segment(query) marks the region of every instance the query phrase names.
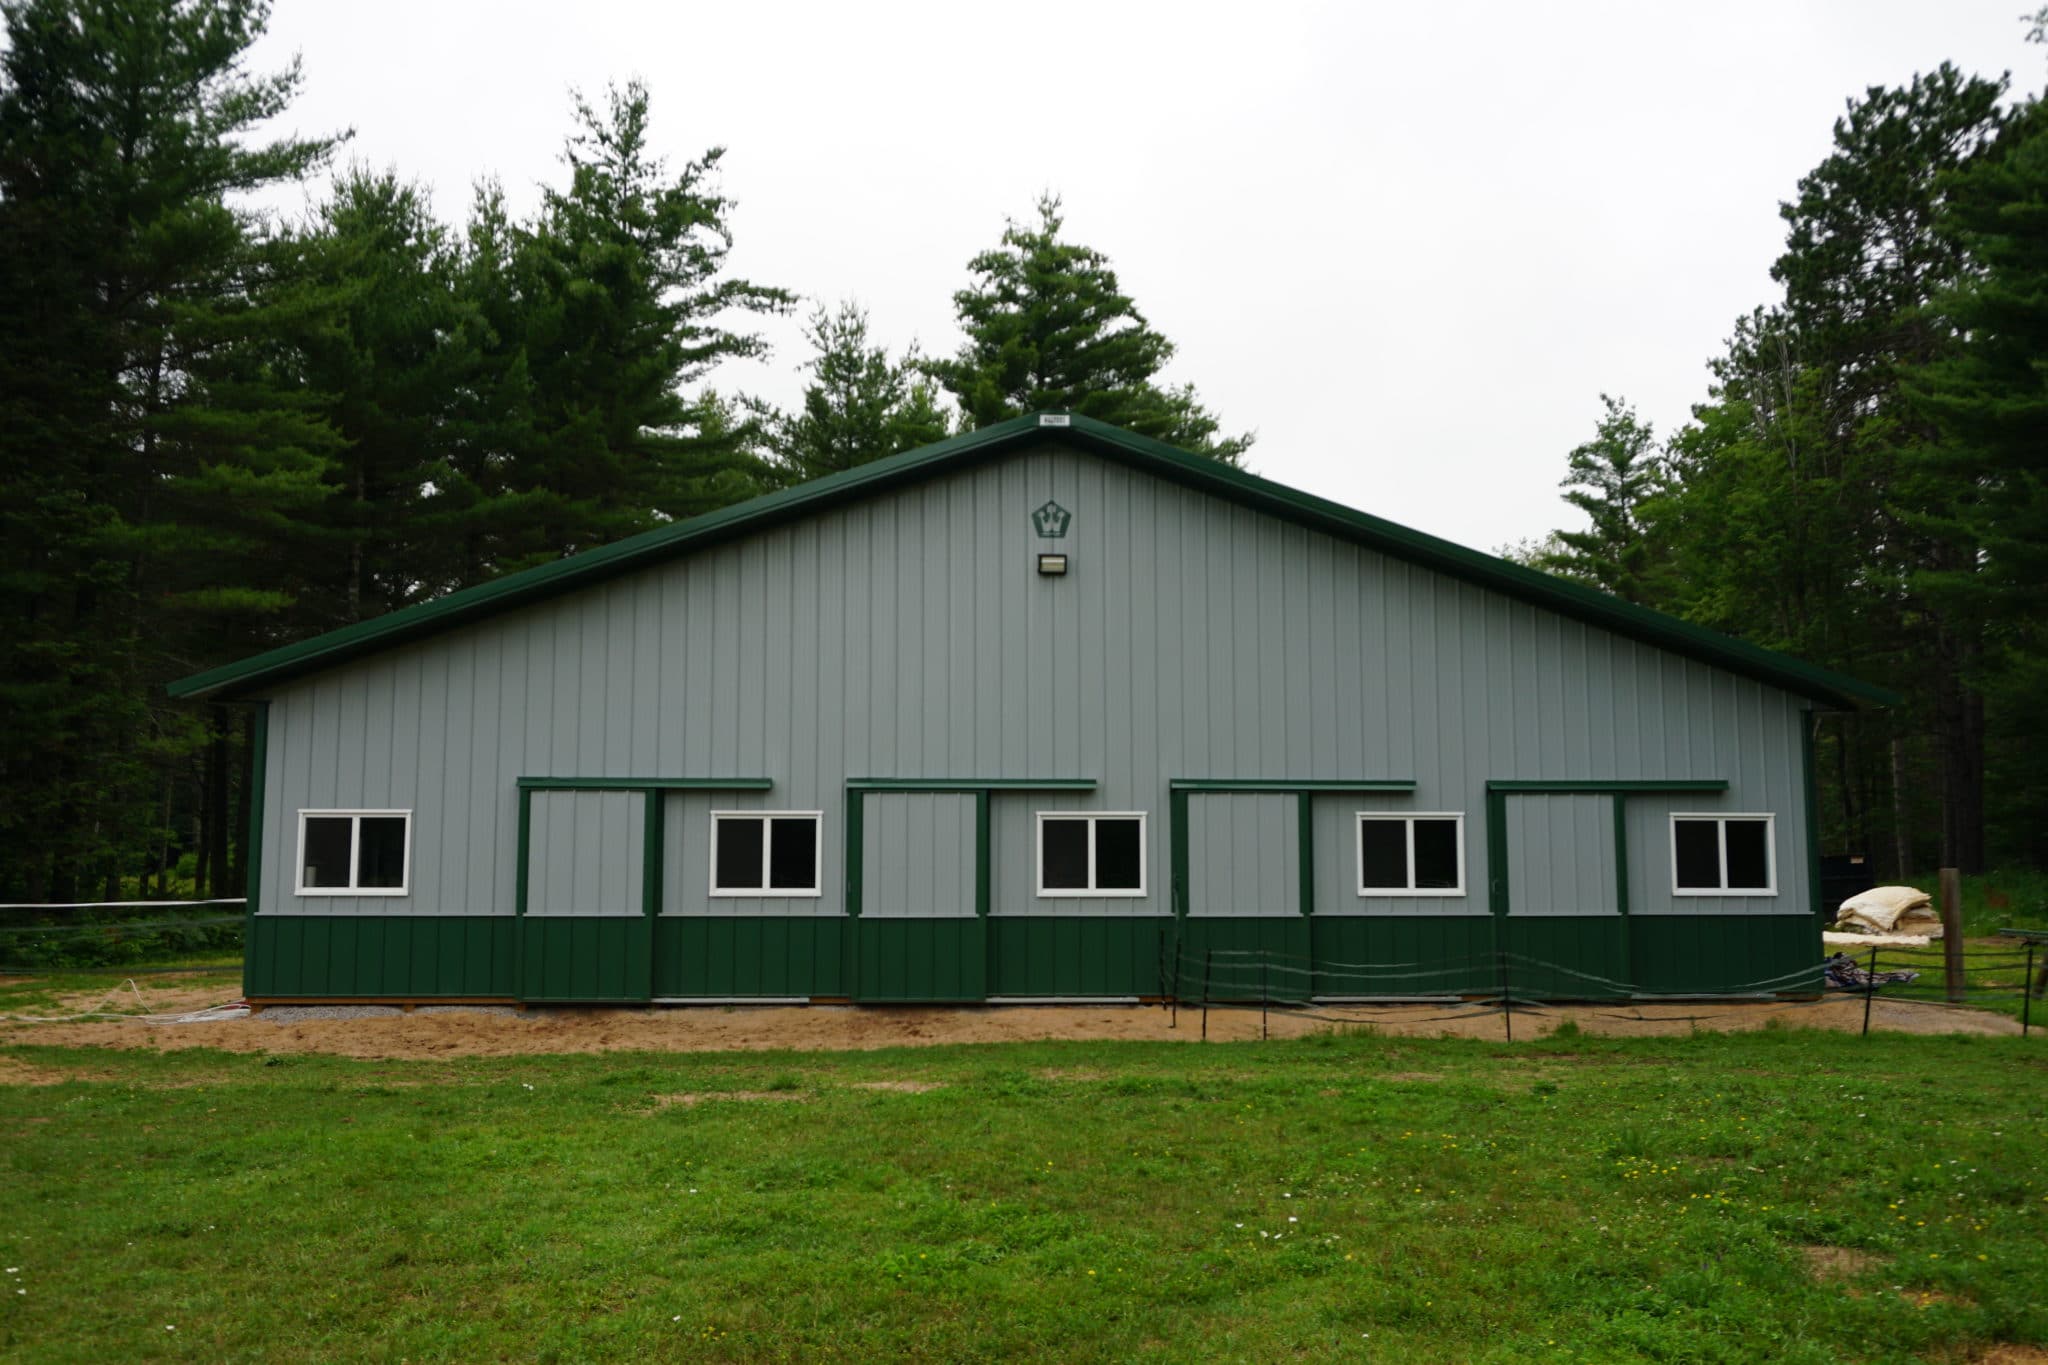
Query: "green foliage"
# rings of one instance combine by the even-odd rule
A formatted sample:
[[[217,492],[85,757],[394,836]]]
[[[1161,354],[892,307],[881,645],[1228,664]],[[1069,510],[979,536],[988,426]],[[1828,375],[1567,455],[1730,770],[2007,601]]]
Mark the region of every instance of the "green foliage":
[[[11,1048],[7,1062],[38,1085],[0,1085],[0,1169],[12,1201],[0,1242],[12,1281],[0,1302],[0,1352],[54,1362],[103,1360],[112,1341],[145,1358],[642,1360],[963,1359],[1830,1362],[1874,1342],[1885,1359],[1975,1360],[1994,1343],[2048,1342],[2044,1129],[2023,1096],[2040,1040],[1837,1035],[1789,1029],[1748,1035],[1499,1043],[1343,1037],[1332,1044],[1035,1044],[811,1054],[660,1054],[375,1060],[211,1050]],[[262,1020],[208,1028],[283,1033]],[[1940,1126],[1898,1121],[1938,1106]]]
[[[649,103],[645,87],[634,82],[610,92],[603,112],[578,99],[578,130],[565,147],[571,183],[548,191],[537,222],[511,231],[510,266],[520,308],[517,357],[523,379],[507,484],[523,500],[517,526],[506,536],[498,566],[512,569],[585,550],[666,521],[697,515],[757,492],[761,472],[748,429],[732,427],[707,401],[684,394],[724,360],[759,355],[765,346],[757,335],[733,330],[722,320],[731,312],[771,313],[790,306],[787,293],[725,276],[730,203],[710,185],[723,150],[715,148],[672,175],[648,147]]]
[[[1705,625],[1900,689],[1909,701],[1894,713],[1831,718],[1821,736],[1823,844],[1875,853],[1898,874],[1933,860],[1973,870],[1985,865],[1989,827],[1999,856],[2042,858],[2040,838],[1985,818],[1987,735],[2031,736],[2039,724],[2012,685],[2026,670],[1993,665],[2024,631],[1987,632],[1989,598],[2018,607],[1993,564],[2022,566],[2035,549],[1991,553],[1997,530],[1976,514],[2026,482],[2000,477],[1963,431],[1961,366],[1987,322],[1960,305],[1984,276],[1986,225],[1971,222],[1964,204],[1994,149],[2012,146],[1998,82],[1969,78],[1946,64],[1898,89],[1871,89],[1835,123],[1833,149],[1782,207],[1787,247],[1773,268],[1783,298],[1742,318],[1713,369],[1709,396],[1656,460],[1634,416],[1613,402],[1594,442],[1572,453],[1568,498],[1594,521],[1544,564]],[[2000,796],[2028,808],[2048,771],[2007,763]],[[2012,460],[2023,466],[2039,445],[2014,444]],[[2033,546],[2031,524],[2009,538]]]
[[[849,300],[831,312],[821,307],[814,312],[804,333],[815,352],[805,367],[814,375],[797,414],[773,414],[767,442],[776,462],[776,476],[785,486],[847,469],[944,439],[952,432],[947,415],[915,352],[900,362],[892,361],[884,348],[870,340],[867,312]]]
[[[1973,558],[1931,566],[1916,577],[1914,586],[1953,615],[1975,623],[1986,643],[1970,681],[1985,695],[1990,726],[1987,781],[2002,799],[1995,803],[1991,832],[1997,844],[2048,868],[2048,716],[2040,702],[2048,693],[2048,464],[2041,455],[2048,432],[2048,381],[2041,364],[2048,351],[2048,106],[2036,101],[2013,118],[1993,151],[1948,178],[1949,220],[1978,266],[1938,300],[1944,325],[1963,339],[1955,350],[1908,373],[1906,391],[1915,411],[1942,435],[1925,451],[1926,476],[1948,492],[1928,518],[1937,532],[1977,550]]]
[[[303,177],[328,157],[331,140],[256,137],[290,102],[298,69],[252,76],[240,62],[265,22],[266,6],[229,0],[18,0],[3,7],[7,44],[0,62],[0,406],[0,637],[10,642],[0,659],[0,888],[32,898],[72,899],[142,861],[169,836],[152,770],[195,754],[209,727],[159,701],[158,685],[200,659],[232,656],[267,638],[292,590],[289,544],[321,501],[321,470],[335,440],[316,409],[271,368],[276,341],[308,300],[282,256],[232,204],[238,196]]]
[[[391,175],[350,170],[303,226],[274,230],[238,205],[252,192],[304,179],[327,161],[334,140],[258,139],[296,91],[298,68],[252,76],[242,65],[268,10],[245,0],[18,0],[3,6],[9,46],[0,61],[0,486],[0,821],[0,900],[105,899],[145,867],[144,894],[168,895],[178,858],[196,851],[195,889],[219,896],[240,885],[240,757],[225,713],[165,701],[169,679],[753,495],[765,484],[757,423],[705,385],[718,363],[763,349],[733,318],[787,307],[788,295],[729,276],[728,202],[714,187],[718,149],[672,174],[650,150],[648,96],[637,84],[576,107],[566,185],[550,189],[532,221],[514,222],[488,186],[464,234],[435,220],[421,191]]]
[[[1643,505],[1659,488],[1658,454],[1651,425],[1642,422],[1631,405],[1602,394],[1605,410],[1593,440],[1573,449],[1568,458],[1565,501],[1585,513],[1591,521],[1590,530],[1555,532],[1562,549],[1537,555],[1535,566],[1588,583],[1632,602],[1642,603],[1647,597],[1646,574],[1650,549],[1643,522]]]
[[[1061,238],[1060,200],[1048,194],[1039,200],[1036,227],[1010,222],[997,249],[977,255],[969,264],[976,283],[955,295],[956,311],[968,339],[953,359],[929,362],[928,371],[955,397],[971,427],[985,426],[1034,410],[1063,410],[1083,414],[1228,463],[1239,464],[1253,436],[1222,437],[1220,421],[1200,403],[1192,386],[1162,387],[1156,378],[1175,352],[1172,343],[1152,328],[1120,286],[1105,254]]]

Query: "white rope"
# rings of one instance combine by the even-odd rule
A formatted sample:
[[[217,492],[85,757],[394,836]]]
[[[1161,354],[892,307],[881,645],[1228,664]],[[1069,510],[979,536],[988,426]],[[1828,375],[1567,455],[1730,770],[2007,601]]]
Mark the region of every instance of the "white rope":
[[[151,1013],[134,980],[129,978],[106,994],[89,1010],[62,1016],[0,1015],[0,1021],[24,1023],[64,1023],[92,1019],[106,1019],[155,1024],[203,1022],[239,1017],[249,1011],[245,1002],[237,1000],[206,1007],[198,1011],[175,1013]],[[131,1013],[103,1009],[125,988],[133,995],[140,1012]]]
[[[53,903],[0,903],[0,910],[42,910],[108,908],[142,908],[246,904],[246,898],[218,898],[201,900],[141,900]]]

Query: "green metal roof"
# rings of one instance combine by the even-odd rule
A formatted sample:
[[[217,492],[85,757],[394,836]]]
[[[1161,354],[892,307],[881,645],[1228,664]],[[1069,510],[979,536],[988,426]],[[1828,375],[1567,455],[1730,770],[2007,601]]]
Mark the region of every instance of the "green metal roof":
[[[1587,588],[1408,528],[1080,415],[1030,414],[655,530],[179,680],[167,689],[174,697],[241,696],[555,595],[584,588],[716,544],[1034,445],[1061,444],[1089,451],[1104,458],[1641,641],[1839,708],[1902,700],[1892,692]]]

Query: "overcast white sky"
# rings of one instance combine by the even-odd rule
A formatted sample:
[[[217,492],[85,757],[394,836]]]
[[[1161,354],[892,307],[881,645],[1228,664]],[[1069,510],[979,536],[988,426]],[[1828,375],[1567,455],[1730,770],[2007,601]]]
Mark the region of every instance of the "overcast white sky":
[[[349,158],[430,184],[444,217],[461,218],[475,178],[495,174],[520,212],[559,179],[570,92],[638,76],[651,87],[655,141],[675,164],[723,144],[736,273],[822,300],[858,297],[885,343],[947,353],[958,343],[950,296],[967,282],[965,263],[1049,187],[1065,197],[1069,237],[1108,252],[1138,306],[1181,349],[1168,378],[1193,382],[1230,430],[1256,429],[1256,472],[1484,550],[1570,523],[1556,489],[1567,451],[1592,433],[1603,390],[1631,398],[1662,433],[1683,421],[1735,316],[1774,296],[1768,270],[1783,241],[1777,205],[1823,155],[1845,98],[1940,64],[2040,87],[2044,50],[2023,44],[2022,0],[1721,0],[1717,3],[1242,4],[719,3],[529,0],[278,0],[256,69],[303,56],[305,89],[287,122],[308,133],[355,128]],[[767,322],[773,357],[716,373],[715,386],[794,403],[805,351],[794,319]]]

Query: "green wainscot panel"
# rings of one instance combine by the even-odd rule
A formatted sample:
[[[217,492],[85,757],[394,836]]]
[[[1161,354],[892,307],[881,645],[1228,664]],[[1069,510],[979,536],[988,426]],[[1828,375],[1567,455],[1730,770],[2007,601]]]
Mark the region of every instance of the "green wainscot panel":
[[[797,916],[666,916],[655,919],[653,992],[655,999],[796,998],[851,995],[846,965],[849,920],[839,917]]]
[[[403,999],[439,997],[515,997],[516,921],[505,916],[307,916],[258,914],[251,919],[245,966],[245,993],[253,999],[315,997],[385,997]]]
[[[1632,973],[1639,995],[1817,993],[1821,988],[1820,962],[1824,956],[1818,917],[1806,914],[1771,915],[1631,916]]]
[[[987,998],[987,919],[980,917],[917,918],[863,917],[854,921],[856,973],[854,999],[864,1002],[975,1002]]]
[[[1189,915],[1180,920],[1180,944],[1176,959],[1180,975],[1180,997],[1184,1000],[1233,1000],[1256,999],[1306,1001],[1315,990],[1311,921],[1298,915],[1267,917],[1214,917]]]
[[[1314,994],[1327,997],[1455,996],[1497,991],[1496,924],[1491,916],[1324,915],[1309,920],[1315,961]]]
[[[1632,994],[1628,944],[1633,922],[1620,914],[1588,915],[1509,915],[1501,920],[1503,951],[1497,987],[1518,1000],[1612,1000]]]
[[[1006,998],[1117,997],[1166,995],[1171,989],[1175,921],[1171,917],[993,916],[987,920],[989,939],[989,995]]]
[[[647,916],[527,916],[521,918],[520,999],[532,1001],[579,1002],[647,1002],[652,996],[652,924]]]

